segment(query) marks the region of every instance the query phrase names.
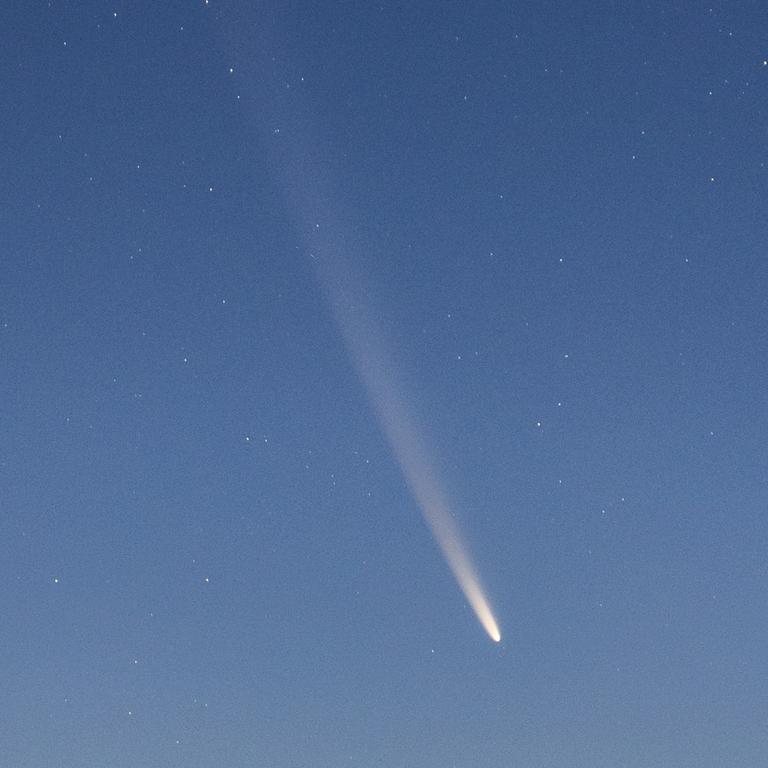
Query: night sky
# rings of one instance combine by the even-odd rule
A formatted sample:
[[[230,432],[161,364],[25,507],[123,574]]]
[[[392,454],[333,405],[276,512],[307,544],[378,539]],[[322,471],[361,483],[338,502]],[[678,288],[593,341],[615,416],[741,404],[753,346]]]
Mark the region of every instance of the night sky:
[[[256,2],[221,0],[8,2],[0,15],[0,640],[0,763],[17,768],[755,768],[768,756],[768,10],[764,2]],[[417,495],[429,466],[502,630],[498,645],[484,632],[427,524]],[[402,430],[391,419],[398,407],[408,416]]]

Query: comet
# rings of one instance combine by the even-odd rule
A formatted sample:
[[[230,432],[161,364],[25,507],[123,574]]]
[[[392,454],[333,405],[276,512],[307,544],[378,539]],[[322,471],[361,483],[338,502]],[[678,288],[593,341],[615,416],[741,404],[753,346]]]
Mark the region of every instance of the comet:
[[[339,264],[333,260],[315,259],[317,271],[356,370],[363,383],[380,425],[405,481],[460,588],[484,630],[494,642],[499,643],[501,639],[500,629],[467,548],[464,543],[449,500],[431,459],[432,453],[409,408],[404,389],[396,377],[396,367],[386,353],[378,332],[361,299],[365,294],[348,271],[344,276],[335,271]]]
[[[476,569],[461,535],[452,506],[432,460],[433,453],[408,406],[406,393],[396,374],[397,367],[369,308],[364,282],[357,274],[356,257],[370,249],[358,239],[350,218],[343,215],[340,195],[336,194],[324,166],[316,159],[322,155],[306,135],[294,143],[291,151],[272,158],[283,185],[284,194],[311,257],[317,279],[344,340],[353,365],[366,390],[368,398],[405,481],[461,590],[488,636],[497,644],[501,639],[500,630]]]
[[[267,163],[271,167],[288,211],[314,264],[316,275],[344,339],[353,364],[364,385],[369,400],[406,483],[459,586],[485,632],[497,644],[501,639],[500,629],[462,536],[447,494],[432,461],[434,455],[408,406],[405,389],[396,377],[396,367],[371,312],[362,280],[357,279],[355,270],[360,254],[371,249],[359,238],[354,216],[344,215],[343,195],[338,193],[330,169],[332,152],[309,128],[315,122],[301,101],[283,87],[283,78],[272,75],[282,47],[274,44],[270,32],[254,19],[233,22],[228,26],[227,47],[242,50],[241,80],[252,84],[253,121],[259,127]]]
[[[359,373],[364,382],[380,424],[407,484],[450,569],[481,625],[494,642],[500,642],[501,637],[499,628],[466,547],[463,542],[450,504],[445,491],[439,482],[423,437],[417,429],[415,420],[407,410],[405,399],[381,352],[375,352],[370,338],[363,343],[350,328],[346,328],[345,334]]]

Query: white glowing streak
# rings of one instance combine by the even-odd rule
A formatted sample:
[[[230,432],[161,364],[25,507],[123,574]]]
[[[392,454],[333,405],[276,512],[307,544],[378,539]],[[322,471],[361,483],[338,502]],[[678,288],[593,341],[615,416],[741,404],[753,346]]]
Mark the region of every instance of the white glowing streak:
[[[281,155],[275,148],[273,159],[278,169],[277,176],[282,179],[286,201],[297,217],[310,251],[320,253],[313,256],[317,277],[328,299],[358,372],[364,383],[382,428],[404,476],[405,480],[461,589],[481,624],[493,641],[500,642],[500,631],[471,560],[464,546],[446,496],[428,459],[429,454],[411,416],[407,412],[406,401],[384,356],[377,331],[362,305],[366,294],[360,281],[356,280],[351,257],[361,244],[354,242],[355,227],[343,224],[338,215],[338,199],[330,187],[324,167],[316,159],[325,156],[307,135],[302,136],[297,126],[311,124],[310,118],[298,119],[295,114],[291,121],[296,138],[290,145],[291,151]],[[286,119],[278,112],[272,118],[276,123]],[[263,103],[281,103],[273,97]]]
[[[359,316],[355,319],[345,314],[339,303],[339,297],[330,292],[336,315],[358,371],[365,385],[383,430],[405,478],[406,482],[461,589],[485,631],[494,642],[499,642],[501,637],[499,628],[470,557],[464,546],[446,495],[436,478],[436,474],[427,457],[428,453],[412,417],[408,414],[405,400],[376,340],[375,334]]]
[[[383,430],[409,487],[462,590],[483,627],[495,642],[500,642],[500,632],[477,575],[462,541],[445,494],[439,484],[414,421],[406,411],[406,401],[385,361],[372,326],[349,303],[349,299],[359,302],[365,295],[353,278],[348,260],[355,249],[348,240],[355,234],[355,226],[338,226],[339,197],[334,194],[327,172],[327,152],[305,129],[313,122],[310,116],[303,113],[300,104],[292,99],[290,107],[286,105],[284,89],[270,89],[269,84],[278,82],[263,75],[274,68],[274,49],[268,33],[252,19],[229,25],[228,42],[234,41],[252,56],[251,81],[257,88],[259,109],[254,118],[269,138],[269,158],[282,184],[286,202],[304,233],[308,248],[321,254],[315,261],[319,280],[329,299],[358,371],[365,384]],[[286,141],[275,142],[276,126],[284,123],[291,125]],[[258,45],[254,45],[253,30],[258,34]],[[248,67],[244,58],[243,76]]]

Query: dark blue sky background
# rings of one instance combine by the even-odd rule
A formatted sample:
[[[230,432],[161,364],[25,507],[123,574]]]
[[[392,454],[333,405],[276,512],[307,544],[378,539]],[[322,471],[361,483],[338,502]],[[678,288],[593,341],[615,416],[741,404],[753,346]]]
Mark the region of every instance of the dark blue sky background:
[[[16,768],[154,767],[567,768],[755,766],[768,756],[768,451],[768,261],[768,10],[764,3],[643,2],[431,3],[65,2],[11,2],[4,5],[0,35],[0,573],[4,586],[0,603],[0,752]],[[491,644],[466,604],[399,472],[312,267],[313,224],[323,233],[321,258],[340,259],[363,277],[365,310],[376,317],[497,612],[503,642]]]

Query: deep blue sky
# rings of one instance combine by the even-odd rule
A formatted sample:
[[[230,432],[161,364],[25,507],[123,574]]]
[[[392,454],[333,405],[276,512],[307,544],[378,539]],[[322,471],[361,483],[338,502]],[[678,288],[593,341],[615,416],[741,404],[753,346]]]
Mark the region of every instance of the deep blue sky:
[[[243,0],[31,3],[9,0],[0,24],[0,578],[0,752],[15,768],[338,768],[618,768],[754,768],[768,755],[768,387],[768,9],[763,2],[248,3]],[[312,264],[317,257],[337,263],[331,281],[354,271],[361,287],[349,300],[373,318],[427,441],[500,621],[503,642],[491,644],[460,593],[399,471]]]

